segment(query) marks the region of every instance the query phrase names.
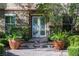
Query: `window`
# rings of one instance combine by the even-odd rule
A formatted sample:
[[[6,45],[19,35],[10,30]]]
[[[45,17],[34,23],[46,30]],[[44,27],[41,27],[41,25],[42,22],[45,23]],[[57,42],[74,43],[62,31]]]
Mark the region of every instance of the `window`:
[[[5,17],[5,29],[6,33],[11,34],[11,30],[14,26],[15,27],[16,15],[14,14],[6,14]]]

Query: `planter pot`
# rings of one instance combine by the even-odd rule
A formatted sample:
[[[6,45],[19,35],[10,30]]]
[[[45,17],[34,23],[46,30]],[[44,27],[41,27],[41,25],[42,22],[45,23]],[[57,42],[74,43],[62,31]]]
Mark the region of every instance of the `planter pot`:
[[[21,44],[20,40],[9,40],[9,45],[11,49],[18,49],[19,48]]]
[[[62,41],[53,41],[53,47],[60,50],[64,48],[64,42]]]

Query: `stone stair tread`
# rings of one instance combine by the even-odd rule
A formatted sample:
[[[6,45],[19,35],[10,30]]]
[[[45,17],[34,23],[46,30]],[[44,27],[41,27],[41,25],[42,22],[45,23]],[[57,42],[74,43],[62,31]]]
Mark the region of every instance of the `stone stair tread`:
[[[26,42],[22,44],[21,43],[21,47],[32,47],[30,48],[36,47],[40,47],[41,45],[41,47],[45,46],[45,47],[49,45],[47,39],[45,38],[32,38],[32,39],[27,42]]]

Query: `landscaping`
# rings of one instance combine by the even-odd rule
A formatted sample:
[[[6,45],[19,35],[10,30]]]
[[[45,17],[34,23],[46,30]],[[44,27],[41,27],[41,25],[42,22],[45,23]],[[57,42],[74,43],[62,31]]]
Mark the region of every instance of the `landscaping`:
[[[74,35],[72,36],[71,36],[68,38],[70,42],[70,46],[68,48],[68,54],[71,56],[79,56],[79,52],[78,54],[79,50],[79,35]],[[72,51],[73,51],[73,52],[72,53]]]
[[[10,9],[6,10],[5,8],[5,12],[7,13],[8,11],[8,13],[9,14],[5,14],[4,20],[5,18],[5,24],[4,29],[6,30],[3,30],[1,26],[0,27],[3,31],[0,31],[0,56],[4,56],[10,54],[11,52],[11,55],[32,55],[32,57],[34,52],[35,54],[33,55],[60,55],[75,56],[79,56],[79,15],[77,14],[78,12],[76,11],[78,7],[77,8],[78,4],[70,3],[72,4],[65,4],[59,3],[55,4],[49,3],[51,4],[47,3],[42,3],[44,4],[37,4],[33,5],[29,4],[25,5],[25,6],[21,4],[17,4],[19,7],[20,5],[21,10],[16,10],[18,9],[12,10],[8,10]],[[32,6],[34,6],[35,10],[31,9]],[[4,15],[2,16],[1,14],[0,18],[4,18],[3,17]],[[27,7],[28,6],[26,5],[30,6],[31,7]],[[26,7],[28,8],[27,10]],[[2,20],[4,19],[0,19]],[[55,54],[56,53],[58,54]]]

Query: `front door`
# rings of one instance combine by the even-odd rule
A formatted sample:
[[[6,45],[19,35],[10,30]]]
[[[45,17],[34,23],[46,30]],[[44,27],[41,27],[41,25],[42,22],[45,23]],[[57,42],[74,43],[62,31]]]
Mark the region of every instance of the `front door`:
[[[32,37],[45,37],[46,35],[46,31],[45,18],[42,16],[32,16]]]

